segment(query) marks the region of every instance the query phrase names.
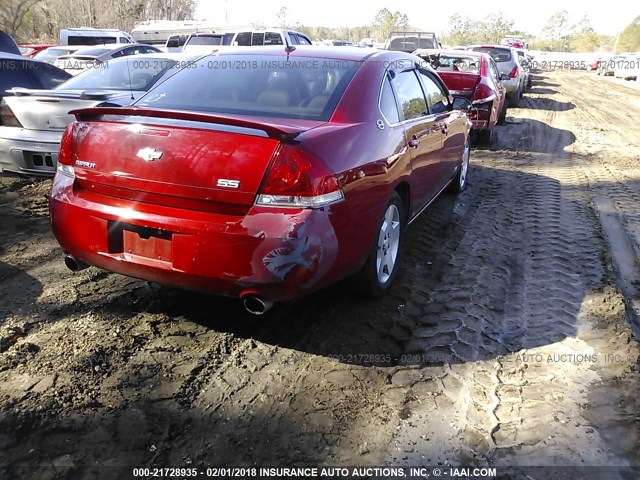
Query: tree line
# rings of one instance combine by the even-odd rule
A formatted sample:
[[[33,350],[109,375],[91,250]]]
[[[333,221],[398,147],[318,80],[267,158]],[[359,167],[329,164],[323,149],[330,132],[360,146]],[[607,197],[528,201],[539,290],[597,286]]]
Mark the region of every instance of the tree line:
[[[58,42],[60,29],[74,27],[116,28],[125,31],[130,31],[137,22],[150,19],[185,20],[193,18],[198,0],[0,0],[0,28],[13,36],[19,42]]]
[[[194,18],[197,0],[72,0],[0,0],[0,29],[12,34],[19,42],[57,42],[60,28],[77,27],[117,28],[129,32],[137,22],[150,19],[185,20]],[[571,24],[567,10],[560,10],[550,15],[540,35],[514,29],[515,21],[504,16],[502,12],[495,12],[480,20],[474,20],[456,13],[450,17],[446,31],[440,40],[443,44],[451,46],[495,42],[506,36],[515,35],[526,41],[530,49],[551,51],[586,52],[606,51],[629,52],[640,50],[640,16],[636,17],[627,27],[616,36],[607,36],[596,33],[589,18],[585,16]],[[356,43],[366,37],[378,42],[384,42],[391,31],[419,30],[412,27],[406,14],[385,8],[379,11],[368,25],[333,28],[290,23],[285,6],[276,12],[277,26],[296,29],[306,34],[311,38],[327,40],[334,39],[346,40]],[[253,24],[255,28],[273,26],[264,24]]]

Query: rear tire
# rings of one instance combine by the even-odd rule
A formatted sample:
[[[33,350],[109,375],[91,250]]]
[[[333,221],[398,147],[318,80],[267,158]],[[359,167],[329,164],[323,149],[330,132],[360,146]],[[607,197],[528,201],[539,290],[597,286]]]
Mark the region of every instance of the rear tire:
[[[470,153],[470,145],[467,145],[463,152],[461,165],[455,177],[450,186],[450,190],[454,193],[460,193],[466,189],[467,183],[468,172]]]
[[[386,204],[367,260],[357,276],[359,290],[367,296],[374,298],[384,295],[389,289],[395,277],[402,254],[402,244],[406,219],[402,200],[395,190]]]

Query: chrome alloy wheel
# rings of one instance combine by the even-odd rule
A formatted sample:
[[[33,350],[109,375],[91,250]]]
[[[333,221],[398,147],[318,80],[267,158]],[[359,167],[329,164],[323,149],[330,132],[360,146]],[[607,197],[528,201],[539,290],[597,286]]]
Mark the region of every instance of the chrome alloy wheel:
[[[459,180],[459,185],[460,189],[463,189],[465,185],[468,170],[470,154],[470,148],[468,145],[464,150],[462,157],[462,161],[460,169]]]
[[[382,286],[388,281],[393,272],[397,259],[400,241],[401,224],[400,223],[400,212],[395,204],[390,204],[386,210],[379,234],[377,247],[376,264],[376,269],[378,280]]]

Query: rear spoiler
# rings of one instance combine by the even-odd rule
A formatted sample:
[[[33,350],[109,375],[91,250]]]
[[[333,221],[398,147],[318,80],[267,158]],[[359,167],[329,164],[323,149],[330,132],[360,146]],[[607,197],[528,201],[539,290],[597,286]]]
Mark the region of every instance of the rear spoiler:
[[[38,96],[52,98],[63,98],[89,100],[107,100],[114,95],[114,91],[103,90],[89,91],[62,91],[39,89],[29,89],[21,87],[15,87],[7,91],[18,97],[34,96]]]
[[[303,131],[294,127],[273,124],[266,122],[259,122],[237,117],[187,111],[145,108],[139,107],[95,107],[73,110],[68,113],[75,115],[77,120],[82,121],[98,120],[103,116],[129,117],[133,116],[180,120],[199,122],[210,124],[218,124],[264,131],[268,137],[282,141],[291,141]]]

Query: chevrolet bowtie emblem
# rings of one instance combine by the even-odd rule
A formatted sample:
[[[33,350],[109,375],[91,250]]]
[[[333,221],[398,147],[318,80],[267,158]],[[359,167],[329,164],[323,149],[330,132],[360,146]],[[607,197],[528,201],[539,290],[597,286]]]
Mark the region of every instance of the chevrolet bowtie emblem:
[[[163,152],[150,147],[146,147],[139,150],[136,156],[144,160],[149,162],[157,160],[161,158],[163,154]]]

